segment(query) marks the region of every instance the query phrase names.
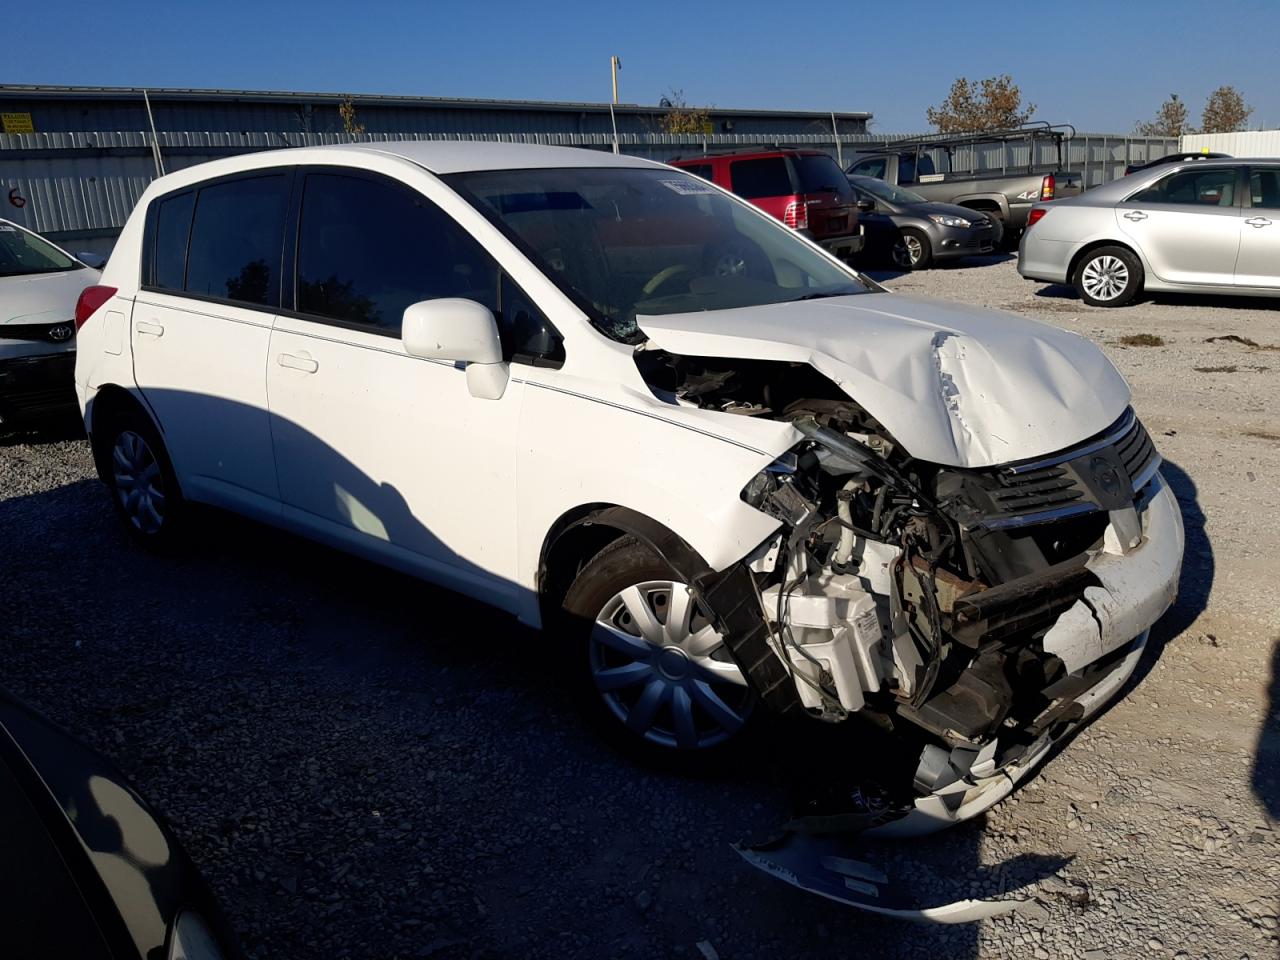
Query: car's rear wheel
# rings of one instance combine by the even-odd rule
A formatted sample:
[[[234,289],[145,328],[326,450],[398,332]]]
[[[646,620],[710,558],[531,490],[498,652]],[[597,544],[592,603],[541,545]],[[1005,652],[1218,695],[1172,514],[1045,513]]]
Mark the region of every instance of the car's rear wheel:
[[[911,228],[903,228],[898,235],[890,252],[895,266],[904,270],[914,270],[926,268],[932,260],[931,246],[927,236],[921,231]]]
[[[1126,305],[1132,302],[1142,290],[1143,280],[1142,264],[1132,251],[1118,246],[1104,246],[1091,251],[1084,256],[1077,265],[1072,283],[1083,301],[1091,306],[1114,307]]]
[[[565,596],[564,607],[581,659],[582,690],[590,711],[601,719],[601,729],[614,743],[649,762],[686,764],[691,757],[706,758],[724,752],[746,732],[756,699],[721,638],[678,573],[639,541],[626,536],[605,548],[584,566]]]
[[[133,411],[121,411],[109,419],[102,441],[104,454],[104,477],[111,492],[113,502],[131,535],[148,548],[164,551],[171,549],[179,542],[185,526],[187,510],[166,451],[157,430],[144,415]]]

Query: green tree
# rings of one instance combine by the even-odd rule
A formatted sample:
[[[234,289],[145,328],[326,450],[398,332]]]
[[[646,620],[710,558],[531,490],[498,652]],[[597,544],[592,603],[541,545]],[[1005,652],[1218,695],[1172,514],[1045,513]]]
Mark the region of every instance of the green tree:
[[[1161,104],[1153,120],[1138,123],[1134,130],[1139,136],[1152,137],[1178,137],[1194,131],[1189,126],[1186,104],[1175,94],[1171,94],[1168,100]]]
[[[1010,75],[1006,74],[976,81],[961,77],[954,81],[947,97],[939,106],[927,108],[927,120],[941,133],[967,133],[1018,127],[1030,120],[1037,107],[1033,104],[1023,104],[1020,88],[1014,83]]]
[[[1225,133],[1243,130],[1254,109],[1245,103],[1243,96],[1232,85],[1224,85],[1213,91],[1208,98],[1202,116],[1202,133]]]

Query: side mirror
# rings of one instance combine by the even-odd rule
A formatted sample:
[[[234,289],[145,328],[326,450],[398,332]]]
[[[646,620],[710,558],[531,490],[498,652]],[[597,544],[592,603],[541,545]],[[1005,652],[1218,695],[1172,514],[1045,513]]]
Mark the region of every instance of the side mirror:
[[[76,254],[76,258],[86,265],[92,268],[101,270],[107,264],[107,258],[95,253],[89,252],[81,252]]]
[[[423,359],[450,361],[465,364],[468,389],[472,395],[484,399],[500,399],[509,379],[494,315],[489,309],[468,299],[444,298],[414,303],[405,309],[402,319],[401,338],[405,350],[409,355]]]
[[[866,212],[870,212],[876,210],[876,204],[874,200],[868,199],[861,199],[857,201],[856,206],[859,211]]]

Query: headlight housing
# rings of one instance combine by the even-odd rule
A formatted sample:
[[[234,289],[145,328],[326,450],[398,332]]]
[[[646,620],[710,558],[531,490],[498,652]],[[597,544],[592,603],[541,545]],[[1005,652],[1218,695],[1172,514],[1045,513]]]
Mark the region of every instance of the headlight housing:
[[[928,219],[937,224],[943,226],[961,228],[968,228],[972,226],[971,221],[961,217],[951,215],[929,214]]]

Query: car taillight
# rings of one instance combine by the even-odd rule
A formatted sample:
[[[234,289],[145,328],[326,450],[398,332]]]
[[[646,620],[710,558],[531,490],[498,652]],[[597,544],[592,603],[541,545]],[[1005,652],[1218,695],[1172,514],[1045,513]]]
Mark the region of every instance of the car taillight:
[[[798,197],[788,203],[784,211],[783,220],[785,225],[794,229],[807,229],[809,225],[808,220],[808,206],[806,198]]]
[[[77,332],[88,319],[113,296],[117,293],[117,288],[99,285],[86,287],[81,293],[76,304],[74,319]]]
[[[1050,174],[1043,177],[1040,195],[1040,201],[1054,200],[1056,184],[1054,175]]]
[[[1048,210],[1041,208],[1033,208],[1029,213],[1028,219],[1026,227],[1028,229],[1039,221],[1047,214]]]

